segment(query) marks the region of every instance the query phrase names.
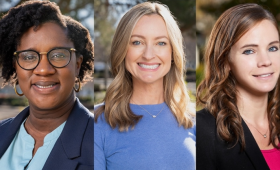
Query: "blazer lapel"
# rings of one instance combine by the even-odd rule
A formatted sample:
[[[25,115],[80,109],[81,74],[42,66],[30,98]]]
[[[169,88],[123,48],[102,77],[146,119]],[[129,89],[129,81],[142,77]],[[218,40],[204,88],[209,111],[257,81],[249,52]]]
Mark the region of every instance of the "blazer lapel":
[[[85,110],[81,104],[80,103],[78,99],[75,100],[77,100],[73,109],[68,119],[62,132],[50,154],[47,160],[43,169],[44,170],[54,169],[67,170],[75,170],[78,165],[78,161],[75,161],[74,158],[80,157],[81,153],[82,142],[85,131],[90,117],[85,114]]]
[[[12,118],[11,122],[7,122],[10,124],[2,131],[0,133],[0,159],[2,156],[6,151],[10,145],[18,131],[19,130],[22,123],[27,117],[29,114],[29,106],[22,111],[14,118]]]
[[[244,132],[246,145],[245,148],[245,152],[251,161],[253,165],[254,165],[256,170],[269,170],[269,168],[255,140],[248,127],[244,121],[242,119],[242,124]]]

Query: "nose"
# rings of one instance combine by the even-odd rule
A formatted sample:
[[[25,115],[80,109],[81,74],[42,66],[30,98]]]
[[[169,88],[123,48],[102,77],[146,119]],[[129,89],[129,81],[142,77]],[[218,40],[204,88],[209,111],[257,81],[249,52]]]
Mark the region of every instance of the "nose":
[[[34,69],[33,73],[39,75],[45,76],[50,75],[55,73],[55,69],[49,62],[47,58],[47,55],[45,54],[41,54],[40,60],[38,66]]]
[[[269,52],[262,52],[258,57],[258,67],[267,67],[273,64],[272,63],[269,53]]]
[[[150,60],[154,58],[155,56],[155,52],[153,48],[153,45],[149,45],[147,44],[144,50],[143,57],[144,58],[147,60]]]

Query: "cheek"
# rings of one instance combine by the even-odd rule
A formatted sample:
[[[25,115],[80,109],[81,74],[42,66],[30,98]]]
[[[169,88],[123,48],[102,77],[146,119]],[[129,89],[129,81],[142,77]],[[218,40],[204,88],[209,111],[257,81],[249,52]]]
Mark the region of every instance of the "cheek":
[[[69,79],[73,80],[73,79],[75,80],[76,75],[78,71],[77,66],[75,61],[74,61],[70,63],[69,64],[67,67],[65,67],[64,71],[63,69],[63,74],[69,78]],[[63,76],[62,74],[61,76]]]
[[[274,64],[275,66],[275,67],[279,69],[280,67],[280,57],[278,54],[276,57],[275,55],[272,59],[273,66]]]
[[[27,89],[27,88],[29,85],[30,84],[29,81],[32,76],[32,71],[28,71],[21,68],[16,64],[15,67],[16,72],[18,81],[20,86],[22,90]]]
[[[129,71],[131,74],[131,64],[132,66],[131,61],[129,57],[127,57],[128,55],[125,57],[125,69]]]
[[[136,57],[134,57],[138,55],[135,54],[135,50],[128,49],[125,59],[125,68],[130,72],[131,72],[131,68],[133,65],[134,60],[135,62]]]
[[[158,54],[159,57],[160,55],[164,63],[170,66],[171,68],[172,53],[172,51],[168,49],[164,50],[163,50],[159,53]]]

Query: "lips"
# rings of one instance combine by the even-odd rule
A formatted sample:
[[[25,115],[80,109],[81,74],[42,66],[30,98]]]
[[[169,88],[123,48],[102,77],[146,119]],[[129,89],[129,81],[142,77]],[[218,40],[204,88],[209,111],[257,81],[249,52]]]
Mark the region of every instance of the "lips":
[[[161,65],[159,64],[148,64],[138,63],[138,64],[141,68],[148,69],[152,70],[157,68]]]
[[[51,88],[56,85],[60,83],[57,82],[49,81],[39,81],[32,84],[33,85],[34,85],[40,89],[44,89]]]
[[[264,78],[272,75],[274,73],[266,73],[264,74],[254,75],[252,76],[257,77]]]

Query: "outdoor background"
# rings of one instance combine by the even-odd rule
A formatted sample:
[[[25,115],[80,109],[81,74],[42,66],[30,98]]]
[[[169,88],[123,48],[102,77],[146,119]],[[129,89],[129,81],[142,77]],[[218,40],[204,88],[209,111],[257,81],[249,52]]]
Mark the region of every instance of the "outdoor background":
[[[101,102],[104,97],[107,88],[113,79],[110,73],[109,58],[111,44],[114,33],[120,19],[131,7],[139,3],[145,2],[145,0],[94,0],[95,18],[95,33],[94,31],[95,39],[95,68],[94,81],[95,97],[94,101],[96,105]],[[195,102],[196,87],[195,83],[195,79],[196,57],[195,58],[196,50],[195,21],[195,14],[196,10],[195,6],[196,0],[159,0],[157,1],[168,6],[173,15],[177,18],[184,40],[184,45],[186,54],[187,62],[186,66],[187,70],[186,77],[186,82],[192,101]]]
[[[277,20],[279,26],[280,18],[280,1],[278,0],[196,0],[196,42],[198,50],[197,53],[197,58],[196,62],[197,66],[196,71],[196,85],[198,86],[201,81],[204,77],[204,59],[203,61],[205,46],[206,44],[212,29],[216,21],[221,14],[226,10],[233,6],[243,3],[256,3],[262,6],[266,9],[273,13]],[[201,107],[197,106],[197,110],[201,110]]]
[[[70,16],[78,21],[80,21],[83,25],[89,29],[93,39],[94,25],[94,13],[93,4],[94,4],[93,0],[50,0],[57,3],[60,8],[62,14]],[[3,81],[0,77],[0,120],[10,117],[13,117],[19,113],[23,109],[28,105],[28,101],[24,96],[20,97],[16,95],[12,86],[6,86],[3,88],[1,88]],[[93,111],[93,105],[94,87],[93,82],[88,82],[77,95],[80,100],[85,106]],[[19,5],[26,0],[0,0],[0,17],[2,17],[10,8]],[[0,71],[2,70],[0,67]]]
[[[101,102],[112,79],[108,61],[111,43],[117,24],[126,11],[138,3],[144,2],[146,0],[51,0],[58,4],[63,14],[68,15],[79,21],[90,30],[95,46],[95,77],[94,81],[87,84],[77,95],[86,107],[93,110],[93,105]],[[205,45],[214,24],[218,17],[227,9],[235,5],[242,3],[256,3],[261,5],[273,13],[279,24],[280,20],[280,0],[159,0],[159,2],[167,5],[172,13],[176,17],[183,35],[187,61],[187,66],[186,83],[191,95],[193,101],[195,101],[196,87],[204,77],[204,66],[203,57]],[[14,116],[19,113],[22,109],[28,105],[26,97],[18,97],[14,92],[13,87],[9,86],[5,86],[4,88],[0,88],[0,119]],[[11,8],[23,2],[25,0],[0,0],[0,17],[6,13]],[[0,86],[3,81],[0,77]]]

